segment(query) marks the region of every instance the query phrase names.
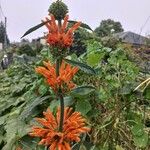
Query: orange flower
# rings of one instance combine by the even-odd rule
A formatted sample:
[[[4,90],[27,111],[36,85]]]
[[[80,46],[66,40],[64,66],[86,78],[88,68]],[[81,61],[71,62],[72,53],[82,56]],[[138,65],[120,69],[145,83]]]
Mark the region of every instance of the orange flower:
[[[53,65],[49,62],[43,62],[45,67],[38,67],[35,69],[37,73],[38,73],[44,76],[45,77],[47,82],[54,91],[57,92],[59,88],[60,87],[61,87],[63,92],[66,92],[75,87],[75,84],[71,81],[74,75],[77,73],[78,69],[77,67],[71,67],[71,65],[69,64],[67,64],[63,61],[60,67],[59,74],[58,78],[56,75],[55,66],[56,65]]]
[[[60,118],[60,109],[58,108],[56,116],[56,118],[54,117],[52,113],[49,109],[45,112],[43,112],[44,116],[44,118],[36,118],[36,121],[40,123],[43,127],[35,126],[32,127],[32,131],[28,134],[31,136],[35,137],[39,137],[41,138],[41,142],[40,140],[39,145],[44,145],[49,147],[49,150],[56,150],[58,147],[58,150],[71,150],[70,142],[79,142],[80,140],[80,135],[89,131],[91,130],[85,126],[85,121],[79,112],[72,112],[72,108],[67,107],[66,109],[65,107],[64,118],[63,131],[61,132],[58,131]]]
[[[80,26],[81,22],[78,22],[75,24],[67,31],[66,30],[68,22],[68,20],[69,16],[67,14],[66,17],[65,16],[64,21],[62,25],[63,26],[57,25],[54,15],[53,17],[53,15],[49,15],[51,16],[51,20],[47,18],[46,19],[47,23],[46,24],[47,29],[48,27],[49,32],[46,39],[47,39],[47,43],[50,45],[59,47],[60,48],[66,48],[71,46],[73,42],[73,34],[76,29]]]

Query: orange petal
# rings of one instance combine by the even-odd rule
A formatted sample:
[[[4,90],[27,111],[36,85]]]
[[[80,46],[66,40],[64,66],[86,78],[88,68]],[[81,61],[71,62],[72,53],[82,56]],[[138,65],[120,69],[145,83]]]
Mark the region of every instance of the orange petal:
[[[56,150],[57,146],[57,142],[55,141],[54,141],[49,148],[49,150]]]
[[[65,149],[67,150],[71,150],[70,144],[66,142],[64,142]]]
[[[64,19],[63,25],[62,25],[61,30],[62,34],[64,32],[67,26],[68,21],[69,17],[67,14]]]

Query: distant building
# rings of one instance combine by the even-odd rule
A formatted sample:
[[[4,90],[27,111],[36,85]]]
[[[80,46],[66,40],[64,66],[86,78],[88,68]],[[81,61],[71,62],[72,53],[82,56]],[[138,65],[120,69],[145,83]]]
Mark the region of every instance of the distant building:
[[[45,37],[40,37],[36,39],[33,39],[31,43],[34,45],[38,44],[47,45]]]
[[[117,33],[113,35],[114,37],[119,39],[123,42],[125,43],[132,44],[134,46],[139,46],[146,45],[148,38],[145,37],[140,35],[133,32],[127,31],[129,32],[123,32]]]

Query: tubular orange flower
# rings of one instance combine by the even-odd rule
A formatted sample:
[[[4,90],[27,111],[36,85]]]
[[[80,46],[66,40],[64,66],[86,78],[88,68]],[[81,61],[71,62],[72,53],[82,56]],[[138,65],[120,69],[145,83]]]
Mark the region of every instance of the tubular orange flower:
[[[55,66],[56,65],[52,65],[49,61],[47,62],[44,61],[43,63],[45,67],[38,67],[35,69],[37,73],[38,73],[44,76],[45,77],[47,82],[54,91],[57,92],[59,88],[60,87],[61,87],[63,92],[66,92],[75,87],[75,84],[71,81],[73,77],[77,72],[79,70],[78,67],[71,67],[71,65],[66,63],[63,61],[60,67],[59,74],[58,78],[56,75]]]
[[[68,22],[68,20],[69,16],[67,15],[65,16],[64,21],[62,25],[63,26],[57,25],[54,15],[50,15],[51,19],[51,20],[47,18],[46,19],[47,23],[46,24],[47,29],[48,27],[49,33],[47,35],[47,43],[50,45],[55,46],[61,48],[67,48],[71,46],[73,42],[73,34],[76,29],[80,26],[81,22],[78,22],[75,24],[67,31],[66,30]]]
[[[49,108],[46,112],[43,112],[44,118],[36,118],[36,121],[40,123],[43,127],[35,126],[32,127],[32,131],[28,134],[31,136],[35,137],[39,137],[41,138],[41,142],[40,140],[39,145],[44,145],[49,147],[49,150],[56,150],[58,147],[58,150],[71,150],[70,142],[79,142],[80,140],[80,135],[83,133],[89,132],[90,130],[89,128],[85,127],[85,122],[86,120],[81,116],[80,112],[72,112],[72,108],[67,107],[65,108],[64,119],[63,130],[62,132],[58,132],[59,123],[60,117],[60,109],[58,108],[56,116],[56,118],[55,118]]]

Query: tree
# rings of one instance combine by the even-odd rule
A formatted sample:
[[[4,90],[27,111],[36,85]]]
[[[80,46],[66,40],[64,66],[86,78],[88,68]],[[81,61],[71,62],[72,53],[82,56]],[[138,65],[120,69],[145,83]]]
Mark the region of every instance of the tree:
[[[79,56],[85,52],[86,52],[86,41],[87,41],[94,38],[94,35],[86,30],[86,29],[81,28],[77,30],[74,34],[74,40],[73,44],[70,49],[71,54],[72,53],[76,53],[77,56]]]
[[[0,22],[0,43],[3,43],[4,45],[5,37],[5,26],[3,22]],[[6,36],[7,42],[9,45],[9,40],[7,35]]]
[[[19,55],[25,54],[29,56],[34,56],[37,54],[35,52],[29,44],[24,44],[20,46],[17,52],[18,52]]]
[[[124,30],[122,27],[121,23],[119,22],[117,22],[111,19],[106,19],[108,20],[102,20],[99,27],[96,28],[94,32],[99,36],[102,37],[109,36],[113,33],[123,32]]]

